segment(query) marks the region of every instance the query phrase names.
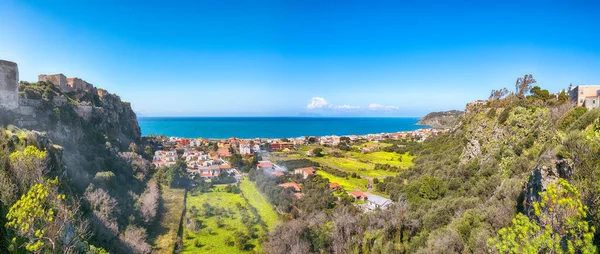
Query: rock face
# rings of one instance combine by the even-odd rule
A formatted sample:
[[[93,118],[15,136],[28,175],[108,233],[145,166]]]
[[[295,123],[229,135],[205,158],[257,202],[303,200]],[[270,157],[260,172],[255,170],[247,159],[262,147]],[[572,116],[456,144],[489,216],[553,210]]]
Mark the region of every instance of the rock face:
[[[7,109],[12,110],[18,107],[18,83],[19,77],[17,63],[1,60],[0,61],[0,107]]]
[[[420,120],[416,125],[421,125],[430,126],[436,128],[451,128],[455,126],[459,117],[463,112],[456,110],[451,110],[449,111],[437,112],[433,112],[428,114],[422,118]]]
[[[64,75],[40,75],[40,80],[57,87],[63,92],[70,92],[72,100],[67,100],[63,94],[57,94],[51,99],[30,99],[18,96],[18,71],[17,64],[0,60],[0,126],[14,125],[18,127],[47,133],[47,137],[64,148],[64,165],[69,175],[79,187],[85,188],[95,173],[109,168],[113,162],[99,159],[98,153],[116,153],[126,150],[131,142],[138,140],[142,134],[136,116],[130,104],[121,100],[119,96],[109,93],[102,89],[97,89],[81,79],[71,79],[72,88]]]
[[[572,161],[565,159],[556,159],[551,161],[551,165],[538,166],[531,174],[523,190],[524,196],[524,211],[528,214],[532,213],[532,206],[533,202],[539,202],[540,197],[539,193],[546,190],[548,186],[561,178],[569,180],[573,174]]]

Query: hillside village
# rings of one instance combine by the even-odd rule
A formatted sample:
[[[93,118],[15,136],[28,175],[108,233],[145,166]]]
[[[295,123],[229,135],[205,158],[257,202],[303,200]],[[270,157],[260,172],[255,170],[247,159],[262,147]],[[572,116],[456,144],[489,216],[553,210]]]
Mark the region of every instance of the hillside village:
[[[201,178],[209,182],[224,176],[233,178],[238,183],[244,176],[239,168],[232,167],[229,161],[234,154],[238,154],[244,157],[251,157],[257,155],[264,157],[268,157],[270,153],[297,151],[302,146],[306,146],[310,144],[333,147],[345,142],[354,143],[371,143],[359,149],[361,153],[367,153],[374,152],[379,150],[378,142],[386,140],[411,140],[415,142],[421,142],[432,136],[446,133],[449,129],[439,129],[425,128],[412,131],[374,134],[339,136],[335,135],[276,139],[261,138],[249,139],[240,139],[234,138],[218,140],[214,139],[165,137],[157,144],[158,150],[154,152],[152,164],[156,167],[174,166],[180,161],[185,162],[187,172],[191,178]],[[285,182],[286,176],[297,175],[304,179],[317,174],[317,169],[313,167],[306,167],[290,170],[269,160],[260,160],[254,169],[281,180],[280,187],[292,189],[295,199],[301,199],[304,195],[302,191],[302,185],[294,181]],[[378,209],[384,209],[391,204],[391,200],[374,194],[352,189],[346,190],[337,182],[329,183],[331,190],[338,191],[345,191],[366,211]],[[211,151],[204,151],[199,147],[211,147]],[[313,156],[311,151],[307,151],[306,156]],[[369,183],[369,190],[374,187]]]

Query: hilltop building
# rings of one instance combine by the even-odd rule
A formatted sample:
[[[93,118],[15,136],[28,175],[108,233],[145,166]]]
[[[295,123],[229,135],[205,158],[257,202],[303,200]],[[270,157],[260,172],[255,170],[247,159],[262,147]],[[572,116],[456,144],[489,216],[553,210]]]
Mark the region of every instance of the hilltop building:
[[[571,99],[576,102],[577,106],[584,106],[589,109],[600,108],[600,85],[583,85],[575,86],[569,85],[568,93]]]
[[[73,77],[75,78],[68,78],[61,73],[59,74],[42,74],[38,75],[38,81],[42,81],[51,83],[59,87],[61,91],[65,92],[90,90],[94,88],[93,85],[79,78]]]

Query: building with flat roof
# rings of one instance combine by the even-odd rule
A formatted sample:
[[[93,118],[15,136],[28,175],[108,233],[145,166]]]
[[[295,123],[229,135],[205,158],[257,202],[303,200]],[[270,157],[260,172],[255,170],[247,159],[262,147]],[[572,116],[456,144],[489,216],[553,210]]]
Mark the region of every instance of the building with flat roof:
[[[583,106],[589,109],[598,108],[600,107],[600,85],[584,85],[574,86],[570,85],[569,88],[568,93],[571,99],[576,102],[577,106]]]

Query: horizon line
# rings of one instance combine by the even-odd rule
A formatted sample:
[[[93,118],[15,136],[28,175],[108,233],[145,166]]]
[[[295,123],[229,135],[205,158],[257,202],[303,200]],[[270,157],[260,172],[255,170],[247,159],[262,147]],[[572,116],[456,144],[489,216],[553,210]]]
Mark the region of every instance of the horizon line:
[[[137,115],[136,118],[183,118],[187,117],[196,118],[421,118],[425,116],[420,116],[301,116],[303,115],[297,116],[291,116],[287,115],[277,116],[259,116],[261,115],[253,116],[218,116],[196,115],[189,116],[155,115]]]

